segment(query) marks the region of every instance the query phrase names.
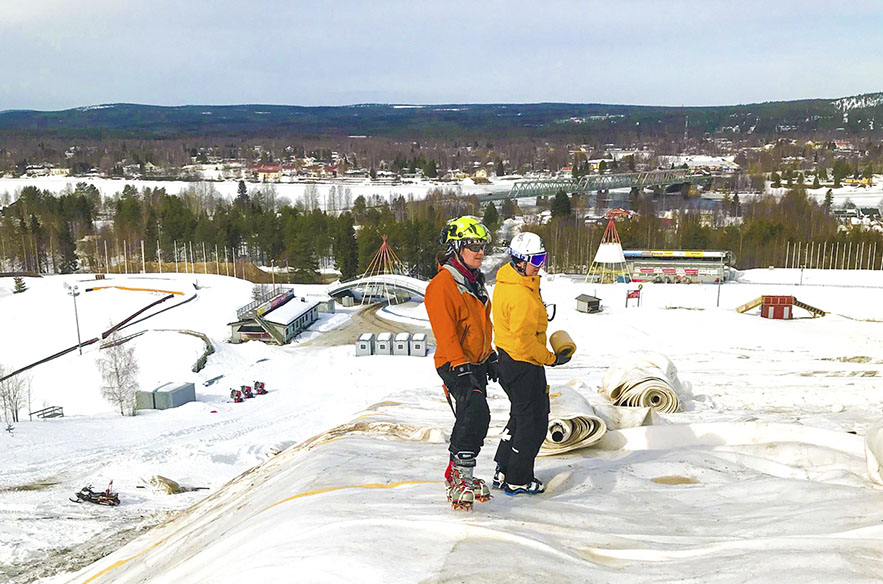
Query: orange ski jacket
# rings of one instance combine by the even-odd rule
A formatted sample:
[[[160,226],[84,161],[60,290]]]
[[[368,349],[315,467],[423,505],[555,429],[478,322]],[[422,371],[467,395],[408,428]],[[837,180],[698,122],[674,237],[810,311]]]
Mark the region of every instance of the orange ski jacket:
[[[490,295],[485,292],[486,303],[470,290],[465,276],[455,267],[449,264],[439,265],[438,271],[427,286],[424,302],[436,342],[434,358],[436,369],[448,362],[452,368],[465,363],[483,363],[491,353],[493,329],[490,317],[491,313]],[[484,288],[483,282],[478,285]]]
[[[548,316],[539,291],[540,276],[525,276],[518,273],[511,264],[508,263],[498,270],[493,295],[493,319],[496,335],[496,346],[504,350],[513,360],[527,362],[536,365],[550,365],[555,362],[556,355],[546,347],[547,338]]]

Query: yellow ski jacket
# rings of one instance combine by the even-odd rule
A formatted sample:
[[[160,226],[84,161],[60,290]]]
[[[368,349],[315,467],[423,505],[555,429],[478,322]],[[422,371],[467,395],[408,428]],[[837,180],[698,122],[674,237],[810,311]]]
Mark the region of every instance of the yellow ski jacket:
[[[514,360],[527,362],[537,365],[550,365],[555,362],[556,355],[546,347],[548,319],[545,306],[540,295],[540,276],[524,276],[518,273],[511,264],[507,262],[498,272],[493,294],[492,311],[496,346],[503,349]]]

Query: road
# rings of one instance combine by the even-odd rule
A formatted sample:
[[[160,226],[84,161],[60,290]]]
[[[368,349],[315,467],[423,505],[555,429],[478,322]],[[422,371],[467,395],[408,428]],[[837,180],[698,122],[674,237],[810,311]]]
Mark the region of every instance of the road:
[[[428,325],[423,326],[381,318],[376,313],[387,304],[376,304],[364,308],[352,314],[351,318],[347,320],[345,324],[333,330],[325,332],[314,339],[300,344],[300,346],[330,346],[350,345],[354,344],[360,335],[366,332],[392,332],[425,333],[429,344],[434,345],[435,341],[431,329]]]

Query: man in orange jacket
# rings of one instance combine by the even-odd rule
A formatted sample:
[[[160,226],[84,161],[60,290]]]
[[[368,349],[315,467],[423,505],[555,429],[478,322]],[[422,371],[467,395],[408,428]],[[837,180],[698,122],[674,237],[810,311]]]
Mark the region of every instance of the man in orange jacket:
[[[485,501],[491,498],[486,482],[473,476],[476,459],[488,430],[490,415],[486,397],[487,378],[497,381],[496,355],[492,347],[491,303],[480,267],[484,258],[485,248],[491,241],[489,230],[474,217],[464,216],[448,222],[441,234],[441,242],[446,248],[440,257],[438,272],[427,286],[424,301],[436,342],[435,365],[448,394],[453,397],[455,420],[450,439],[450,460],[445,474],[448,500],[455,509],[470,509],[475,500]]]

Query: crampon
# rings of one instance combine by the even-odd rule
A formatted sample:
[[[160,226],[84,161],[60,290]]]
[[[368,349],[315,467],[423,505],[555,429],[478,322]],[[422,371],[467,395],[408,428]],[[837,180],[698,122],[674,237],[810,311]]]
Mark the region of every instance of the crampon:
[[[447,499],[454,510],[472,510],[475,501],[486,502],[492,498],[487,484],[481,479],[472,476],[475,460],[471,453],[466,453],[466,457],[462,453],[457,455],[451,460],[445,473]]]

